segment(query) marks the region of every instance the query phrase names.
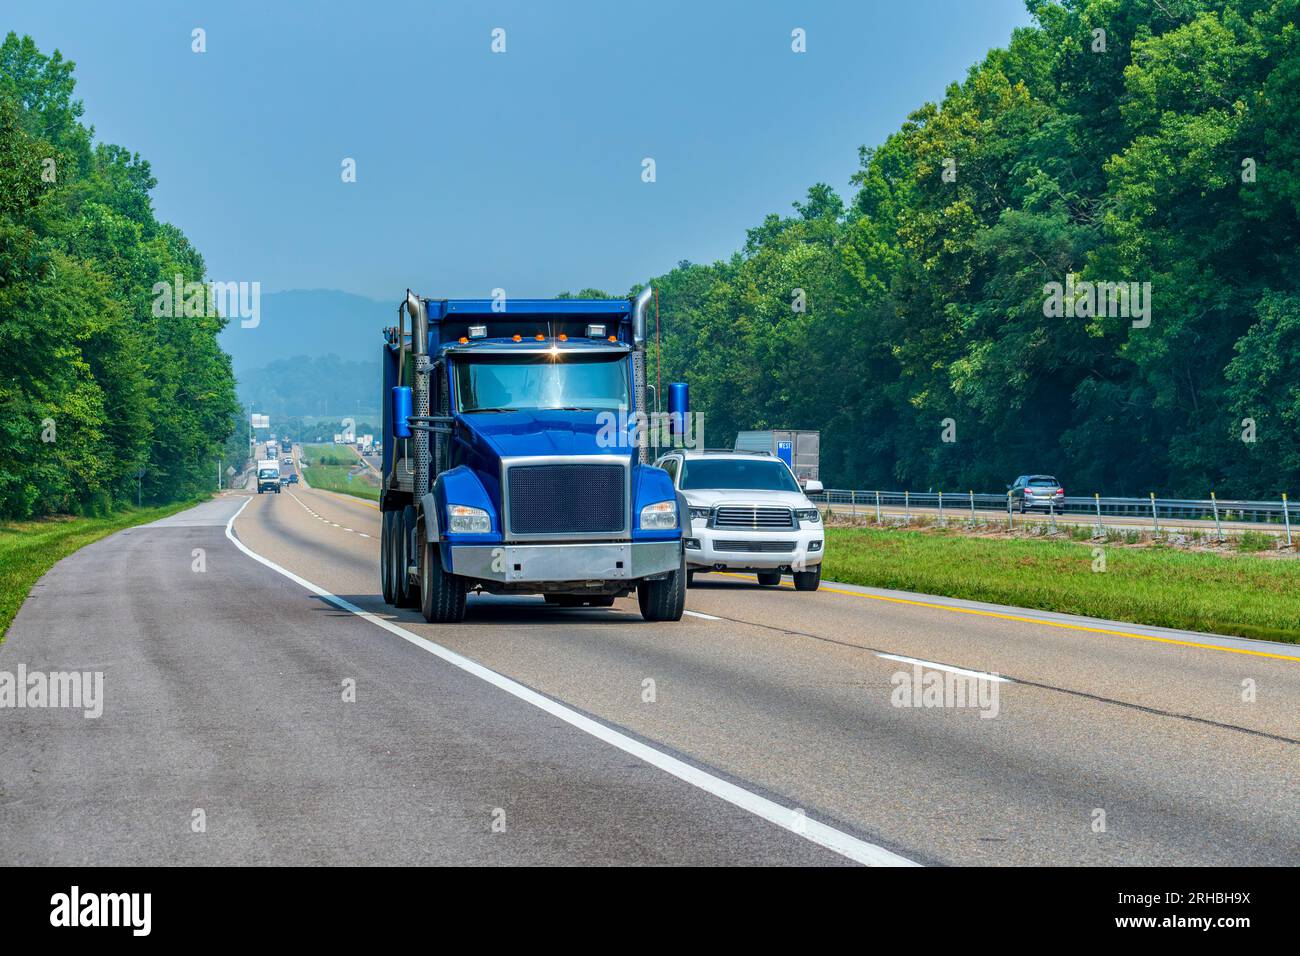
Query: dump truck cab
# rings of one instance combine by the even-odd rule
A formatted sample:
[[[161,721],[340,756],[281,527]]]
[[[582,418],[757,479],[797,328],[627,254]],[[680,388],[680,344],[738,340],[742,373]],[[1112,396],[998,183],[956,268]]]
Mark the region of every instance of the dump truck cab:
[[[651,620],[679,620],[684,606],[686,576],[681,535],[688,511],[665,471],[649,465],[641,410],[646,408],[644,332],[646,293],[636,300],[424,299],[409,293],[399,309],[398,325],[386,330],[383,354],[383,419],[381,579],[386,600],[398,606],[419,606],[429,621],[454,622],[463,618],[467,593],[540,594],[554,604],[604,606],[636,590],[643,616]]]

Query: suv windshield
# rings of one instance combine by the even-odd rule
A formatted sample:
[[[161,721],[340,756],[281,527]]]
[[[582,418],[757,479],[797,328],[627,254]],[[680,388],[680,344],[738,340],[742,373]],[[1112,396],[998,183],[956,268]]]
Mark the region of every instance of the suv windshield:
[[[626,365],[621,354],[557,356],[547,351],[531,355],[481,356],[455,362],[455,379],[458,410],[463,413],[525,410],[625,410],[629,404],[629,386]]]
[[[722,489],[763,490],[799,492],[800,488],[787,468],[779,461],[759,459],[686,459],[683,463],[683,469],[680,488],[684,490]]]

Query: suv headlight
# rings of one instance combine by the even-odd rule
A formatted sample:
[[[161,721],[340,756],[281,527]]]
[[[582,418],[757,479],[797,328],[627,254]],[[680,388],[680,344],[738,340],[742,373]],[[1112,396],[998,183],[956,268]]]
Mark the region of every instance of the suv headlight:
[[[801,522],[805,521],[816,524],[820,522],[820,515],[818,509],[797,509],[795,512],[796,518]]]
[[[449,519],[448,528],[449,533],[472,534],[485,534],[491,532],[491,518],[485,510],[467,506],[451,504],[447,507]]]
[[[689,509],[689,515],[691,519],[709,519],[713,510],[709,507],[699,507],[691,506]]]
[[[667,530],[677,528],[677,507],[675,501],[664,501],[642,507],[640,514],[640,527],[645,530]]]

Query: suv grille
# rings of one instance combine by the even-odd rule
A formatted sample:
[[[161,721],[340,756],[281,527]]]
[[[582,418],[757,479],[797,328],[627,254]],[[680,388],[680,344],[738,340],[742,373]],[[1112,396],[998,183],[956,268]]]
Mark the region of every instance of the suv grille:
[[[713,546],[715,551],[732,552],[765,553],[791,553],[795,551],[796,541],[777,541],[759,540],[741,541],[719,540],[714,542]]]
[[[625,529],[625,468],[618,464],[575,464],[513,465],[508,468],[507,476],[509,497],[508,522],[510,532],[514,535],[616,533]]]
[[[712,527],[724,529],[728,528],[754,530],[777,530],[795,528],[793,513],[789,508],[740,506],[720,506],[716,509]]]

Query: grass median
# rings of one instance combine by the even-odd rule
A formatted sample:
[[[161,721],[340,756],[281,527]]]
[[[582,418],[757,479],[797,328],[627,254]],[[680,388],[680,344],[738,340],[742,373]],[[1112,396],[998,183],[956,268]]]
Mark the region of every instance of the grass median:
[[[1182,629],[1296,643],[1300,643],[1300,561],[1269,559],[1253,555],[1191,553],[1161,546],[1130,547],[1064,540],[1032,540],[973,536],[939,530],[889,530],[829,527],[823,575],[827,580]]]
[[[304,448],[303,456],[310,464],[302,468],[303,477],[307,484],[314,488],[342,493],[373,501],[379,501],[379,486],[371,484],[365,471],[357,472],[356,467],[360,460],[352,450],[328,445],[309,445]]]
[[[155,507],[142,508],[128,507],[105,517],[77,517],[59,516],[35,520],[0,522],[0,643],[31,588],[57,561],[87,545],[118,530],[158,519],[193,506],[200,499]]]

